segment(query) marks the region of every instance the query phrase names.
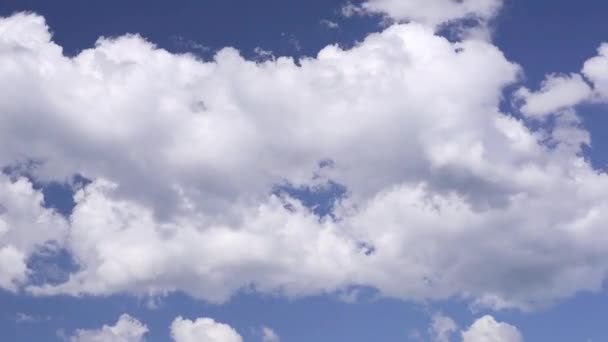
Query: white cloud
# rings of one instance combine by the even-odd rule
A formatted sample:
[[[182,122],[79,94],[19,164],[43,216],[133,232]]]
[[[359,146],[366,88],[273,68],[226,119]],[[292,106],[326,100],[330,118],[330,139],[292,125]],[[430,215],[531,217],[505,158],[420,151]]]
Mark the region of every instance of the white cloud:
[[[34,190],[31,183],[23,178],[12,180],[4,174],[0,174],[0,288],[11,291],[17,290],[19,286],[26,282],[30,271],[27,267],[27,258],[39,248],[47,243],[55,242],[61,245],[67,231],[67,224],[64,219],[54,212],[43,207],[43,195],[38,191]]]
[[[498,322],[491,316],[487,315],[478,319],[467,329],[460,332],[461,338],[459,341],[466,342],[523,342],[524,340],[519,330],[515,327],[506,323]],[[435,314],[432,318],[430,326],[428,330],[430,341],[437,342],[446,342],[453,341],[452,336],[458,330],[458,326],[451,318],[441,314]],[[422,340],[420,332],[416,332],[410,335],[411,339]]]
[[[122,314],[116,324],[112,326],[105,325],[101,328],[96,330],[77,330],[74,335],[70,339],[71,342],[143,342],[145,334],[148,332],[148,328],[136,319],[126,314]]]
[[[170,328],[172,340],[176,342],[243,342],[242,337],[232,328],[228,325],[217,322],[210,318],[200,318],[192,321],[178,317],[172,323]],[[69,339],[72,342],[144,342],[145,336],[149,331],[146,325],[127,314],[123,314],[114,325],[110,326],[106,325],[98,329],[93,329],[89,330],[81,329],[77,330]]]
[[[277,333],[272,329],[267,327],[263,327],[262,330],[262,342],[280,342],[281,340]]]
[[[593,83],[596,94],[600,101],[608,101],[608,43],[603,43],[598,49],[598,56],[592,58],[585,62],[583,68],[582,73]]]
[[[338,160],[343,179],[351,187],[361,184],[373,192],[402,178],[403,168],[409,166],[411,177],[419,178],[429,165],[424,156],[413,153],[421,142],[415,131],[430,131],[437,119],[470,115],[470,122],[452,123],[448,128],[453,132],[477,129],[479,119],[494,120],[501,87],[513,81],[518,68],[506,60],[494,46],[478,42],[451,43],[419,25],[401,25],[371,36],[357,48],[345,51],[333,46],[326,47],[316,59],[304,59],[300,68],[291,59],[283,58],[259,64],[244,60],[233,49],[223,49],[214,62],[203,63],[187,55],[172,55],[132,36],[100,41],[96,48],[87,50],[72,59],[62,56],[60,47],[48,42],[31,50],[19,50],[22,57],[9,52],[14,46],[8,43],[1,58],[12,68],[3,69],[2,90],[14,100],[2,104],[5,151],[1,157],[5,164],[24,156],[47,161],[39,176],[68,176],[78,170],[90,178],[104,177],[120,184],[119,191],[160,210],[188,210],[190,204],[182,202],[180,196],[186,196],[191,204],[208,212],[224,212],[236,202],[259,201],[273,184],[286,178],[298,183],[306,180],[319,160],[329,157]],[[12,27],[39,22],[40,17],[19,16],[4,20]],[[32,134],[31,144],[16,144],[8,139],[19,133]],[[407,161],[401,157],[403,153],[389,147],[396,144],[410,149],[403,151],[415,159]],[[25,41],[19,30],[11,30],[7,37]],[[44,26],[27,34],[48,36]],[[442,134],[438,132],[427,137],[438,140]],[[378,166],[386,171],[386,176],[378,175]],[[47,123],[44,131],[38,128],[41,121]],[[379,149],[387,151],[383,156],[375,152]],[[19,74],[32,74],[28,79]],[[377,101],[388,97],[392,101]],[[468,89],[476,89],[474,96]]]
[[[10,291],[16,291],[19,284],[24,282],[26,278],[27,267],[25,263],[25,255],[14,247],[12,246],[7,246],[0,249],[0,266],[2,271],[0,273],[0,287]]]
[[[522,88],[517,92],[516,97],[524,101],[520,111],[529,117],[544,118],[551,114],[559,114],[563,111],[585,102],[608,102],[608,43],[603,43],[598,49],[598,55],[589,59],[584,63],[581,74],[575,73],[567,75],[560,75],[554,74],[548,75],[542,84],[540,90],[533,92],[526,88]]]
[[[192,321],[178,317],[173,322],[171,326],[171,333],[172,337],[175,342],[242,342],[243,340],[241,336],[230,326],[222,323],[219,323],[209,318],[199,318],[194,321]]]
[[[554,74],[547,77],[538,92],[532,92],[526,88],[521,88],[517,93],[517,97],[524,101],[524,103],[520,110],[524,114],[529,117],[542,118],[550,114],[554,114],[558,111],[572,107],[590,98],[592,94],[592,89],[580,74],[560,75]]]
[[[435,314],[432,318],[430,327],[429,328],[429,333],[432,342],[450,342],[452,334],[458,330],[458,327],[454,320],[442,314]]]
[[[521,334],[517,328],[506,323],[497,322],[492,316],[484,316],[473,323],[469,329],[462,332],[462,342],[523,342],[524,340]]]
[[[103,40],[72,58],[62,55],[61,47],[52,42],[42,17],[20,14],[0,21],[0,92],[12,100],[0,102],[0,166],[24,158],[45,161],[35,175],[43,179],[62,179],[77,172],[96,181],[77,194],[77,202],[64,243],[80,267],[65,284],[25,287],[34,294],[109,294],[121,292],[156,295],[178,290],[206,300],[220,302],[242,289],[293,296],[316,295],[358,286],[375,287],[383,295],[411,301],[463,297],[481,306],[530,308],[586,290],[599,290],[608,270],[608,242],[601,233],[607,223],[608,179],[580,157],[581,145],[588,142],[588,135],[577,123],[575,114],[565,115],[553,131],[534,133],[523,122],[498,111],[503,89],[517,81],[521,71],[492,44],[477,40],[449,41],[422,24],[395,25],[369,37],[349,51],[328,45],[315,57],[298,62],[282,57],[260,63],[243,59],[234,49],[222,49],[212,62],[203,62],[190,55],[175,55],[155,47],[136,35]],[[335,206],[336,220],[321,220],[292,198],[267,195],[274,185],[286,179],[297,185],[316,184],[330,178],[348,187],[350,197]],[[321,179],[310,180],[320,160],[333,159],[335,167],[324,169]],[[13,244],[21,254],[8,253],[10,258],[24,260],[32,250]],[[21,267],[8,277],[10,283],[25,272]]]
[[[498,12],[502,5],[502,0],[465,0],[461,1],[447,0],[367,0],[359,7],[349,4],[343,12],[351,15],[363,12],[380,13],[384,14],[398,20],[402,20],[413,21],[434,26],[453,21],[464,19],[476,19],[484,22],[493,18]]]

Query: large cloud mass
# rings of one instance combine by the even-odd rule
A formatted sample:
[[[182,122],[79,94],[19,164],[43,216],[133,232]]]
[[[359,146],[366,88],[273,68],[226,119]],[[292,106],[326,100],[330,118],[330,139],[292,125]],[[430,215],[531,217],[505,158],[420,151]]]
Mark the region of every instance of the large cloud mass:
[[[209,301],[222,301],[244,288],[293,296],[321,294],[363,285],[378,289],[383,295],[410,300],[440,299],[458,295],[491,307],[529,307],[586,290],[598,290],[606,277],[608,244],[602,232],[607,220],[608,179],[581,158],[581,145],[590,141],[573,112],[550,129],[531,131],[521,120],[499,111],[503,88],[517,81],[521,70],[490,43],[472,39],[454,43],[434,34],[433,29],[416,23],[392,26],[347,51],[330,45],[313,57],[295,62],[287,57],[260,63],[244,60],[235,49],[223,49],[211,62],[169,53],[136,36],[100,39],[96,46],[73,57],[64,56],[39,15],[19,14],[0,20],[0,92],[7,99],[0,102],[0,166],[31,160],[41,163],[34,176],[41,180],[61,180],[79,173],[94,182],[78,192],[65,245],[80,267],[64,284],[27,285],[27,290],[37,294],[106,294],[120,292],[159,294],[180,290]],[[271,191],[284,181],[318,190],[328,186],[330,180],[347,186],[349,196],[335,205],[332,215],[321,218],[288,194]],[[0,259],[25,258],[33,250],[15,245],[13,238],[0,240]],[[23,267],[0,277],[0,286],[9,287],[23,277]]]

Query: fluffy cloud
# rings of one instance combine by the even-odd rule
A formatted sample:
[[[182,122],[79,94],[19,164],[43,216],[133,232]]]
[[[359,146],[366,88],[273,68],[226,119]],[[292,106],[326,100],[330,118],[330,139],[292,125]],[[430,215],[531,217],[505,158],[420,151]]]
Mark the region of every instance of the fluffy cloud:
[[[498,322],[491,316],[484,316],[473,323],[469,329],[462,332],[462,342],[523,342],[524,340],[521,334],[517,328],[509,324]]]
[[[0,274],[0,287],[10,291],[15,291],[20,283],[24,282],[26,278],[27,267],[25,263],[25,255],[14,247],[12,246],[4,246],[0,251],[0,265],[2,270]]]
[[[4,174],[0,174],[0,287],[6,290],[15,291],[21,285],[27,282],[29,271],[27,265],[27,258],[39,248],[49,244],[63,244],[68,228],[67,224],[61,216],[50,210],[43,207],[43,195],[38,191],[34,190],[31,183],[23,178],[12,179]]]
[[[232,328],[228,325],[217,322],[209,318],[200,318],[192,321],[178,317],[172,323],[170,328],[172,340],[176,342],[243,342],[241,336]],[[82,329],[77,330],[70,338],[70,342],[143,342],[148,331],[147,326],[136,319],[124,313],[113,326],[105,325],[99,329],[86,330]]]
[[[520,111],[527,116],[541,118],[549,114],[553,114],[557,111],[572,107],[588,99],[592,93],[592,89],[579,73],[569,75],[550,75],[543,83],[539,92],[532,92],[525,88],[520,89],[516,95],[525,102]]]
[[[496,321],[494,317],[487,315],[478,319],[467,329],[460,332],[461,338],[459,341],[466,342],[523,342],[524,340],[519,330],[515,327],[509,324]],[[449,317],[439,314],[435,314],[432,318],[430,326],[428,330],[430,340],[436,342],[448,342],[453,340],[452,335],[459,330],[457,324]],[[419,334],[417,338],[422,338]]]
[[[171,326],[171,334],[175,342],[242,342],[243,340],[241,336],[231,327],[225,324],[219,323],[209,318],[200,318],[192,321],[178,317],[173,322]]]
[[[155,208],[157,212],[189,211],[193,206],[208,213],[226,212],[236,203],[246,205],[258,203],[272,185],[284,179],[299,182],[307,180],[319,160],[330,158],[337,160],[339,178],[357,192],[372,193],[403,178],[427,178],[430,164],[425,156],[415,152],[428,140],[442,140],[443,134],[474,135],[463,132],[479,130],[480,118],[495,115],[501,88],[515,79],[518,68],[507,61],[495,47],[485,43],[469,41],[454,44],[417,24],[393,26],[382,33],[372,35],[358,47],[345,51],[333,46],[323,49],[315,59],[303,59],[299,67],[292,59],[284,58],[259,64],[242,59],[234,49],[223,49],[212,62],[203,63],[188,55],[172,55],[135,36],[100,40],[95,48],[84,51],[74,58],[63,57],[60,47],[51,42],[41,17],[17,15],[1,21],[5,31],[1,90],[14,100],[1,103],[2,142],[5,148],[0,160],[5,164],[24,157],[45,161],[39,177],[66,177],[77,171],[90,178],[104,177],[120,184],[119,191]],[[17,143],[13,136],[29,136],[28,144]],[[444,118],[447,126],[442,129],[434,124]]]
[[[460,1],[448,0],[367,0],[359,8],[352,5],[347,6],[345,10],[346,15],[353,14],[357,12],[364,12],[381,13],[398,20],[414,21],[434,26],[457,20],[466,19],[475,19],[483,22],[492,19],[498,12],[502,5],[502,0],[464,0]]]
[[[74,335],[70,339],[71,342],[140,342],[144,341],[144,336],[149,331],[147,327],[136,319],[126,314],[122,314],[114,326],[105,325],[101,328],[96,330],[77,330]]]
[[[533,92],[526,88],[522,88],[516,93],[516,97],[524,102],[520,109],[523,114],[527,116],[542,119],[552,114],[560,114],[560,111],[571,108],[585,102],[604,102],[608,101],[608,44],[604,43],[598,49],[598,55],[586,61],[582,69],[581,74],[575,73],[568,75],[548,75],[538,91]]]
[[[603,43],[598,49],[598,56],[592,58],[585,62],[582,72],[594,85],[597,97],[602,101],[608,101],[608,43]]]
[[[408,300],[444,299],[459,296],[483,306],[531,308],[585,290],[599,290],[608,270],[608,241],[601,236],[607,220],[608,177],[592,168],[581,156],[581,146],[590,141],[574,113],[562,116],[555,128],[533,133],[523,122],[498,110],[503,88],[517,81],[521,71],[492,44],[478,40],[448,41],[426,26],[413,23],[393,26],[370,36],[350,51],[329,45],[315,57],[296,61],[283,57],[259,63],[245,60],[234,49],[222,49],[212,61],[201,61],[190,55],[173,55],[134,35],[102,40],[74,57],[66,57],[52,40],[41,16],[18,14],[0,21],[0,91],[12,100],[0,102],[0,164],[12,164],[24,158],[43,162],[34,175],[40,179],[63,179],[77,173],[95,181],[78,192],[65,246],[80,266],[65,283],[26,286],[34,294],[109,294],[113,293],[162,294],[176,290],[219,303],[242,289],[296,296],[328,293],[358,286],[373,286],[383,295]],[[323,187],[331,180],[347,186],[349,197],[335,203],[334,217],[319,217],[287,194],[268,194],[285,179],[295,186]]]

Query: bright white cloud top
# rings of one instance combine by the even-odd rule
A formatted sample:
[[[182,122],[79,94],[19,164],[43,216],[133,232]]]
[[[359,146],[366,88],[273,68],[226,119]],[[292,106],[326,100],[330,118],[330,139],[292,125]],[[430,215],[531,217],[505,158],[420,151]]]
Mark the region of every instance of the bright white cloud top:
[[[175,342],[243,342],[242,338],[233,328],[228,325],[217,322],[210,318],[199,318],[193,321],[181,317],[177,317],[170,326],[171,340]],[[76,330],[75,334],[69,338],[69,342],[143,342],[149,330],[145,324],[127,314],[122,314],[114,325],[105,325],[98,329],[80,329]]]
[[[527,116],[541,119],[547,115],[554,114],[558,111],[570,108],[588,99],[592,93],[592,89],[579,73],[570,75],[550,75],[543,83],[540,91],[533,93],[525,88],[520,89],[517,94],[524,102],[521,111]]]
[[[2,173],[0,179],[0,288],[11,291],[17,291],[28,280],[27,258],[48,241],[54,241],[60,244],[64,244],[68,226],[66,221],[59,215],[42,207],[43,199],[42,194],[34,190],[30,182],[22,178],[11,180]]]
[[[462,342],[523,342],[524,340],[519,330],[515,327],[506,323],[498,322],[491,316],[485,316],[474,322],[474,324],[465,331],[462,332]]]
[[[358,13],[374,13],[383,14],[398,21],[412,21],[435,27],[452,22],[465,19],[472,19],[484,23],[494,18],[502,6],[502,0],[463,0],[459,1],[451,0],[368,0],[359,6],[349,5],[342,11],[347,15]]]
[[[173,322],[170,327],[172,341],[177,342],[243,342],[241,335],[233,328],[226,324],[218,322],[211,318],[198,318],[192,321],[178,316]],[[105,325],[98,329],[79,329],[70,338],[70,342],[143,342],[149,330],[145,324],[127,314],[123,314],[113,326]],[[460,332],[462,342],[524,342],[523,336],[517,328],[509,324],[497,321],[491,316],[487,315],[478,319],[467,329]],[[451,318],[438,314],[433,317],[430,333],[432,342],[452,341],[451,335],[459,329]],[[279,342],[280,338],[272,329],[266,327],[262,328],[262,342]]]
[[[241,336],[230,326],[222,323],[219,323],[210,318],[200,318],[193,321],[178,317],[173,322],[171,326],[171,333],[175,342],[242,342],[243,340]]]
[[[288,57],[259,63],[243,59],[234,49],[223,49],[209,62],[187,55],[173,55],[136,36],[99,39],[97,45],[70,58],[54,43],[42,16],[18,14],[0,20],[0,91],[7,100],[0,102],[0,166],[33,160],[41,162],[34,175],[40,180],[64,180],[77,173],[95,181],[76,194],[77,205],[68,222],[42,205],[42,196],[25,180],[13,182],[4,177],[0,184],[0,266],[0,287],[11,290],[21,289],[37,295],[130,293],[155,296],[178,290],[212,302],[223,302],[242,289],[301,297],[346,290],[359,286],[375,288],[384,296],[416,301],[462,297],[479,306],[531,308],[586,290],[599,290],[608,270],[608,239],[601,233],[608,222],[608,176],[596,170],[580,155],[589,137],[571,110],[551,129],[531,131],[523,121],[499,110],[504,88],[517,83],[522,71],[491,43],[474,39],[452,42],[434,33],[434,28],[414,23],[394,25],[347,50],[328,45],[314,58],[304,58],[298,64]],[[25,261],[40,245],[51,242],[70,251],[80,268],[65,282],[58,284],[30,284]],[[320,218],[288,195],[269,195],[274,185],[285,182],[322,188],[328,179],[347,186],[350,197],[336,203],[333,218]],[[595,82],[594,91],[601,93],[605,70],[603,59],[593,59],[585,65],[585,75]],[[495,2],[465,1],[455,6],[483,15]],[[541,97],[563,85],[556,81],[544,84]],[[550,111],[552,105],[539,100],[536,113]],[[331,166],[318,167],[320,161],[332,159]],[[578,97],[556,107],[575,105]],[[578,82],[578,75],[559,82]],[[378,7],[391,1],[372,1]]]
[[[581,73],[573,73],[569,75],[548,75],[542,85],[540,90],[533,92],[526,88],[521,88],[516,95],[523,103],[521,108],[522,114],[539,119],[543,119],[551,115],[559,114],[563,111],[585,102],[593,102],[604,103],[608,101],[608,44],[604,43],[598,49],[598,55],[586,61],[583,66]]]
[[[141,322],[127,314],[122,314],[113,326],[105,325],[99,329],[88,330],[84,329],[77,330],[73,336],[68,340],[71,342],[141,342],[145,341],[145,334],[149,331],[146,325],[142,324]]]

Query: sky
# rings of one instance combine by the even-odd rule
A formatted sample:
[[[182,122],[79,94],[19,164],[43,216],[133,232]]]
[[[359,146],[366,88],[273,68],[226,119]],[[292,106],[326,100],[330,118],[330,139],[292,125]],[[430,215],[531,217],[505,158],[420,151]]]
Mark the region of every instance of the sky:
[[[0,341],[138,342],[143,341],[208,342],[391,341],[459,342],[608,341],[606,280],[608,276],[608,140],[605,135],[608,94],[608,4],[601,1],[447,0],[285,0],[83,1],[0,0]]]

